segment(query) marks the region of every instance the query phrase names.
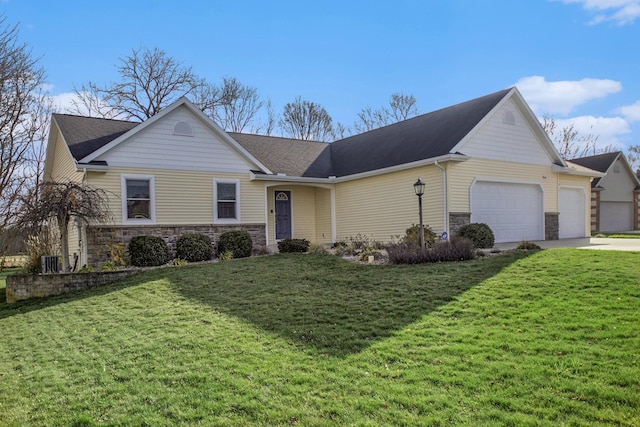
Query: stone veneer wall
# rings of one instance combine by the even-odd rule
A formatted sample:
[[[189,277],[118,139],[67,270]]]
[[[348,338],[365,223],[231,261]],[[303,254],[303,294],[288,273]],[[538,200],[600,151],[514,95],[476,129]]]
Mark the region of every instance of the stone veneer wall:
[[[460,229],[465,225],[469,224],[471,220],[471,214],[468,212],[449,212],[449,231],[451,236],[457,236]]]
[[[590,229],[592,234],[599,232],[600,228],[600,189],[595,189],[591,191],[591,224]]]
[[[54,274],[26,275],[11,275],[6,277],[6,299],[7,303],[14,303],[21,300],[44,297],[63,294],[75,291],[86,290],[91,288],[108,284],[136,273],[136,270],[125,270],[121,271],[84,273]]]
[[[559,240],[559,212],[545,212],[545,240]]]
[[[170,257],[175,257],[177,239],[184,234],[195,233],[206,235],[210,237],[215,248],[220,235],[225,232],[236,230],[244,230],[248,231],[252,239],[254,247],[265,246],[265,224],[242,224],[240,225],[172,225],[166,226],[152,225],[130,226],[104,226],[100,225],[90,226],[87,230],[87,264],[97,268],[109,260],[109,246],[115,243],[123,243],[126,249],[132,237],[143,235],[151,235],[161,237],[168,244]]]
[[[633,218],[634,230],[636,230],[640,229],[640,193],[637,191],[635,191],[633,197],[634,195],[633,210]]]

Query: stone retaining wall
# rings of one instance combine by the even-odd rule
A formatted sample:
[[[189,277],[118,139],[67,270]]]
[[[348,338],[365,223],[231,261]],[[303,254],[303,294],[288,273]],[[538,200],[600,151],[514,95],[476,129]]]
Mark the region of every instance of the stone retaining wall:
[[[168,244],[170,259],[175,257],[177,239],[184,234],[195,233],[207,235],[212,241],[214,249],[222,233],[237,230],[246,230],[251,236],[254,248],[266,245],[264,224],[242,224],[240,225],[173,225],[165,226],[153,225],[131,226],[92,226],[87,229],[87,264],[93,267],[99,267],[110,260],[109,246],[115,243],[122,243],[126,249],[132,237],[143,235],[149,235],[161,237]]]
[[[136,270],[125,270],[119,271],[87,273],[51,274],[29,275],[11,275],[6,277],[6,299],[7,303],[14,303],[18,301],[63,294],[75,291],[84,290],[99,286],[105,285],[132,275],[136,273]]]

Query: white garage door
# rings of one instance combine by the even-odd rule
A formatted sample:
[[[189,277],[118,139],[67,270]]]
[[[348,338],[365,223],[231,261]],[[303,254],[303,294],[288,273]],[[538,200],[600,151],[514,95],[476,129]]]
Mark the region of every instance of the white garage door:
[[[510,242],[544,240],[543,222],[543,201],[542,190],[539,185],[481,181],[476,181],[471,190],[471,222],[488,224],[494,232],[496,242]]]
[[[600,209],[600,231],[604,232],[623,231],[633,230],[633,203],[629,202],[601,202]]]
[[[578,238],[585,237],[586,233],[585,223],[586,219],[587,209],[584,192],[582,189],[566,188],[560,188],[559,193],[559,238]]]

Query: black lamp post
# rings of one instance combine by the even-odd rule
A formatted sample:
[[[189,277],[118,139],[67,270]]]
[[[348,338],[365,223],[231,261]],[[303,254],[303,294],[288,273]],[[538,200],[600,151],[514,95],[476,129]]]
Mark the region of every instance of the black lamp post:
[[[422,212],[422,197],[424,193],[425,185],[419,177],[418,180],[413,184],[415,193],[418,196],[419,206],[420,243],[422,249],[425,245],[424,238],[423,214]]]

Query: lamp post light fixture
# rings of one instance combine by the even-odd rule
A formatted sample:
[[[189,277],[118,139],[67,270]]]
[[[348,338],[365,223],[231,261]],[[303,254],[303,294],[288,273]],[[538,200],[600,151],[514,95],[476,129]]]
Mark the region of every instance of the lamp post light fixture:
[[[421,248],[424,248],[425,244],[424,237],[423,214],[422,209],[422,197],[424,193],[425,187],[425,183],[419,178],[413,185],[415,193],[418,197],[419,209],[420,243]]]

